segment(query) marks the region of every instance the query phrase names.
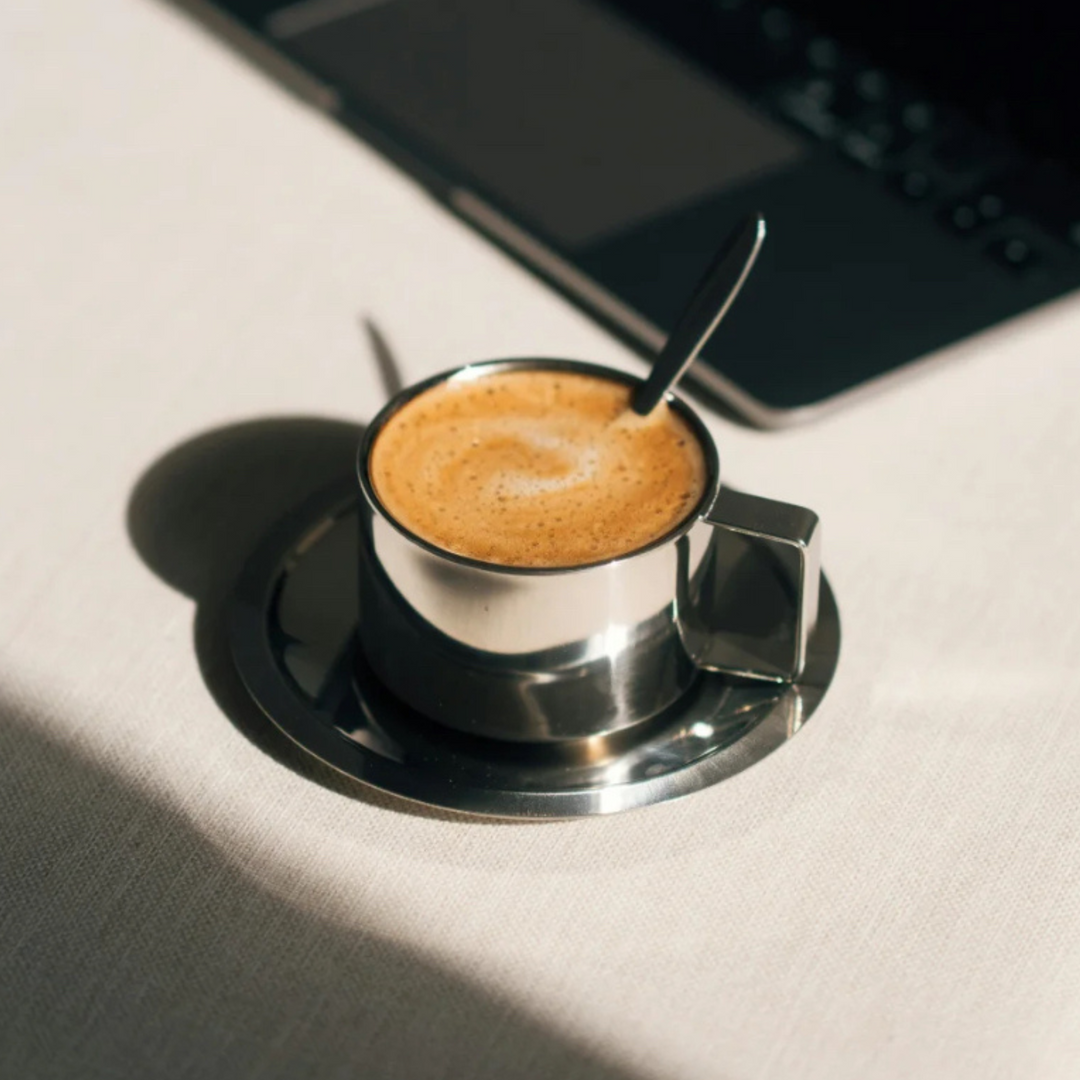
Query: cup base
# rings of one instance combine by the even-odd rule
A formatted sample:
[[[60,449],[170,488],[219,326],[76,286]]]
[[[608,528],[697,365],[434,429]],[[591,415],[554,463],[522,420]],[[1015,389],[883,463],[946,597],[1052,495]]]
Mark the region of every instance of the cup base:
[[[791,738],[818,707],[832,679],[839,654],[840,628],[835,598],[823,576],[819,616],[804,677],[796,684],[776,685],[704,673],[689,692],[660,716],[612,734],[542,744],[509,742],[453,731],[426,719],[393,697],[374,677],[355,646],[360,617],[355,556],[359,539],[359,505],[351,484],[320,493],[270,531],[249,560],[231,598],[229,628],[233,657],[245,687],[269,719],[308,753],[357,780],[411,801],[465,814],[505,818],[568,818],[615,812],[669,800],[715,784],[751,765]]]

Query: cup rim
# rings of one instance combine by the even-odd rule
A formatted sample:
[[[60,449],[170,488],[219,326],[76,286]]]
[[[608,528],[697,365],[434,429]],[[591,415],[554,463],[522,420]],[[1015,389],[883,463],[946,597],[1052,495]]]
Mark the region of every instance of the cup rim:
[[[401,390],[384,405],[366,427],[358,449],[356,468],[361,490],[371,509],[409,541],[431,554],[459,565],[503,575],[537,577],[575,573],[613,565],[638,557],[671,543],[687,533],[713,505],[720,487],[720,458],[714,439],[695,410],[673,392],[667,392],[663,399],[690,425],[704,452],[707,475],[702,495],[692,511],[674,527],[647,544],[622,554],[586,563],[563,566],[525,566],[488,562],[454,552],[434,544],[415,533],[395,518],[378,497],[369,473],[368,464],[373,446],[381,431],[395,414],[412,400],[438,385],[460,379],[473,379],[509,370],[539,370],[576,372],[636,386],[643,380],[633,374],[603,365],[584,361],[541,357],[523,357],[478,361],[442,371]]]

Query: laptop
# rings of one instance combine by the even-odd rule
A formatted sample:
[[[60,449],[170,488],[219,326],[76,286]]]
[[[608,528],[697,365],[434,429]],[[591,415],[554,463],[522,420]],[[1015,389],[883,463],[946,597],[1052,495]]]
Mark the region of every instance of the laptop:
[[[846,0],[793,0],[784,7],[757,0],[178,0],[311,103],[378,147],[425,184],[439,200],[647,356],[655,354],[721,240],[737,220],[756,209],[765,213],[770,234],[751,280],[691,373],[698,387],[753,425],[777,427],[805,420],[922,368],[917,362],[947,345],[1080,286],[1080,9],[1043,0],[993,7],[966,0],[910,0],[885,7]]]

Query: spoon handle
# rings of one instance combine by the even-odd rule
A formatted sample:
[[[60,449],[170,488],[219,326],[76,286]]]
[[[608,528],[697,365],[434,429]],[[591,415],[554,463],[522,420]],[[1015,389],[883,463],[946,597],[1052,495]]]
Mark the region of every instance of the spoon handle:
[[[631,410],[640,415],[648,415],[696,358],[735,300],[755,261],[765,238],[766,228],[763,214],[755,213],[743,219],[728,237],[698,284],[687,307],[669,336],[647,379],[636,388],[631,399]]]

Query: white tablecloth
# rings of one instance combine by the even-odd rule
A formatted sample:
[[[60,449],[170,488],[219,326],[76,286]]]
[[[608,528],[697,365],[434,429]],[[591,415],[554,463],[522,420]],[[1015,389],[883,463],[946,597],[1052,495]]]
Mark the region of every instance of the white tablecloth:
[[[838,676],[822,707],[793,742],[740,776],[679,802],[610,818],[541,824],[481,823],[415,810],[312,766],[257,716],[235,684],[215,617],[237,564],[262,527],[316,479],[347,472],[358,426],[379,407],[383,391],[357,318],[373,317],[413,379],[473,358],[546,353],[634,367],[640,363],[583,316],[447,214],[384,160],[287,95],[174,9],[154,0],[6,4],[0,16],[0,1076],[18,1077],[567,1077],[831,1080],[1074,1078],[1080,1073],[1080,564],[1078,300],[1066,300],[961,345],[915,379],[808,427],[771,435],[712,420],[730,483],[818,509],[845,635]]]

